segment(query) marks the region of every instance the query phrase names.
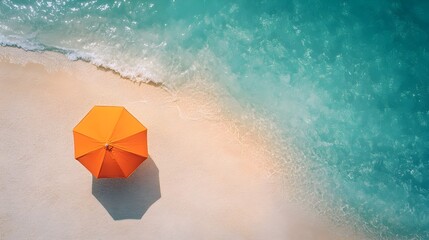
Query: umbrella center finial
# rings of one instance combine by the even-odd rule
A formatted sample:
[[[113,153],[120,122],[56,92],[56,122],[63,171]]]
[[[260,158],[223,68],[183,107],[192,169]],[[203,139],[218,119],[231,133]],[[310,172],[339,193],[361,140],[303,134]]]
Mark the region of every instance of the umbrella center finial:
[[[113,147],[114,146],[109,145],[109,143],[105,143],[105,145],[104,145],[106,150],[111,151]]]

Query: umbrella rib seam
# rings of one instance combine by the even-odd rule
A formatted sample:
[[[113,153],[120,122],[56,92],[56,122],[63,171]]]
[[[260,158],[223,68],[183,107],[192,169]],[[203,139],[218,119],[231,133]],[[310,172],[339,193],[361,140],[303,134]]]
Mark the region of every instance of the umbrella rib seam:
[[[126,175],[120,165],[116,160],[116,157],[114,158],[113,159],[117,165],[119,169],[125,178]],[[112,150],[112,155],[114,155],[113,152]]]
[[[95,149],[84,154],[77,157],[75,158],[77,159],[85,156],[89,154],[102,149],[104,147],[102,146],[98,147],[100,148]]]
[[[103,152],[103,157],[102,158],[103,160],[99,170],[98,169],[97,177],[96,175],[97,179],[100,175],[100,173],[102,169],[105,162],[104,160],[106,153],[106,151]]]
[[[120,139],[113,141],[112,142],[112,143],[116,143],[118,142],[134,136],[141,133],[145,131],[147,131],[147,129],[143,130],[142,130],[135,133],[131,135],[129,135]]]
[[[143,156],[130,152],[127,151],[123,149],[117,147],[119,150],[136,156],[142,157],[144,158],[142,162],[146,160],[149,157],[147,156]],[[117,164],[119,168],[123,174],[125,177],[126,175],[120,165],[116,160],[115,158],[115,161]],[[134,168],[133,173],[135,170]]]
[[[119,122],[123,114],[125,108],[122,108],[122,109],[117,120],[117,122],[116,122],[111,134],[107,140],[107,141],[111,141],[110,140],[112,137]]]
[[[149,154],[146,156],[141,155],[133,152],[131,152],[125,149],[119,147],[115,147],[121,151],[131,154],[137,156],[145,158],[148,158],[149,156]]]
[[[87,155],[88,154],[98,150],[102,148],[103,147],[101,142],[98,141],[92,137],[86,135],[82,133],[75,131],[74,132],[74,133],[79,134],[83,136],[88,138],[93,141],[100,144],[100,146],[92,150],[78,156],[75,156],[76,159]]]
[[[91,136],[89,136],[83,133],[79,132],[75,130],[73,130],[73,132],[89,138],[95,142],[100,143],[102,143]]]
[[[116,148],[121,150],[122,151],[133,154],[137,156],[143,157],[147,157],[148,156],[141,155],[130,151],[121,147],[115,146]]]

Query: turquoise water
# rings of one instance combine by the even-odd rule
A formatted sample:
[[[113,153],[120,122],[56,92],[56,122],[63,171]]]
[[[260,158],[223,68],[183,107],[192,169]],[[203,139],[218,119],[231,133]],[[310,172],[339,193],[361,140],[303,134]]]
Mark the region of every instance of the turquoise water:
[[[320,0],[268,1],[118,1],[16,1],[2,0],[0,4],[0,45],[19,47],[34,51],[56,51],[65,54],[72,60],[81,59],[115,70],[124,76],[139,80],[161,82],[174,89],[196,80],[202,75],[220,85],[235,99],[247,109],[262,112],[275,122],[282,136],[292,143],[303,158],[295,161],[309,162],[312,176],[325,183],[328,189],[318,189],[332,196],[333,205],[363,220],[365,231],[376,233],[379,238],[408,239],[429,239],[429,14],[429,1],[324,1]]]

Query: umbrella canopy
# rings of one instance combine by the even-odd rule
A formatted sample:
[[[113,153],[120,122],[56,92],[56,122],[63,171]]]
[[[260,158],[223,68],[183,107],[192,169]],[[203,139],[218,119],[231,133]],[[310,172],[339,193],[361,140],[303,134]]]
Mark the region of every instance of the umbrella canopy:
[[[113,106],[95,106],[89,112],[76,126],[73,130],[74,142],[75,158],[81,163],[97,178],[122,178],[130,176],[143,161],[148,158],[147,137],[147,129],[133,116],[123,107]]]

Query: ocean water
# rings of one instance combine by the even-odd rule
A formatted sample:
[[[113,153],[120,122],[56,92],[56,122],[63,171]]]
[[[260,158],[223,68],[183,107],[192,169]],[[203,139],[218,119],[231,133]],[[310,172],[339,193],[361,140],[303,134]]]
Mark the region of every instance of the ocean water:
[[[194,0],[124,1],[94,1],[1,0],[0,5],[0,45],[18,47],[31,51],[56,51],[64,54],[72,60],[80,59],[108,68],[134,80],[160,82],[172,90],[204,76],[209,82],[216,82],[225,92],[248,110],[261,113],[275,124],[280,135],[290,143],[302,158],[294,161],[307,163],[313,179],[318,179],[326,188],[316,189],[336,208],[359,219],[362,229],[381,239],[429,239],[429,14],[429,2],[416,0],[342,1],[327,0],[217,1]]]

